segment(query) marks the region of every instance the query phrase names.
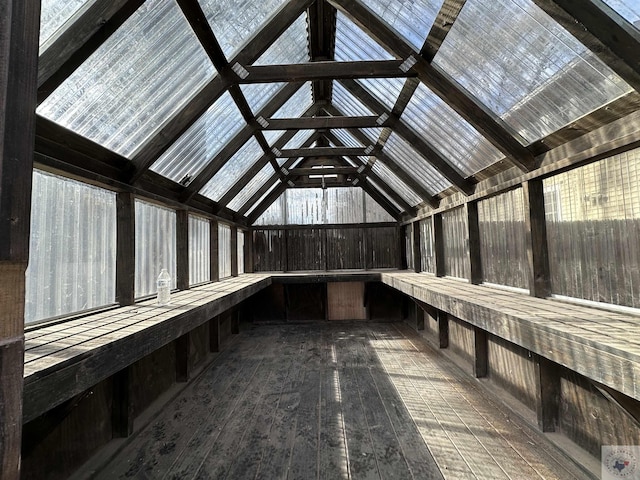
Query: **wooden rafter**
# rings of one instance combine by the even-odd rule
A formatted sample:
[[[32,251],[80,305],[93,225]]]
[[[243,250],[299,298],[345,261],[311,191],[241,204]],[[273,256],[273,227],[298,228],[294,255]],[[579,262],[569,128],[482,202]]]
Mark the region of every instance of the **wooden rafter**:
[[[458,16],[467,0],[445,0],[440,9],[425,41],[420,53],[428,62],[432,61]]]
[[[638,92],[640,92],[640,34],[636,28],[601,0],[584,0],[577,2],[573,0],[534,0],[535,4],[543,10],[587,47],[615,72]]]
[[[130,178],[134,179],[140,176],[139,170],[145,170],[157,158],[213,104],[226,90],[230,85],[230,81],[217,75],[188,102],[148,141],[134,154],[132,160],[133,170],[130,174]],[[233,64],[247,65],[253,62],[310,6],[313,0],[289,0],[271,19],[262,29],[255,34],[249,42],[229,63]]]
[[[524,171],[529,171],[535,167],[535,158],[515,137],[508,127],[487,108],[474,99],[452,80],[442,72],[433,67],[430,63],[415,52],[412,47],[381,21],[377,16],[356,0],[328,0],[339,10],[366,31],[369,35],[396,55],[404,59],[412,57],[416,62],[412,67],[422,82],[441,98],[495,146],[507,155],[508,159]]]
[[[42,102],[59,86],[84,62],[143,4],[145,0],[116,0],[108,2],[94,2],[74,21],[49,45],[45,45],[45,49],[39,58],[38,75],[38,105]]]
[[[198,0],[176,0],[185,17],[189,23],[197,38],[218,72],[225,73],[228,67],[228,63],[223,51],[214,33]]]
[[[291,130],[314,129],[324,129],[359,128],[378,127],[385,124],[386,121],[378,116],[356,117],[321,116],[306,118],[268,118],[263,120],[262,127],[265,130]]]
[[[467,195],[473,194],[474,187],[472,183],[466,179],[456,170],[451,165],[431,144],[417,135],[396,116],[391,112],[389,119],[392,130],[406,141],[419,153],[441,174],[454,185],[455,189],[456,188]],[[362,86],[353,80],[341,80],[342,85],[357,98],[376,113],[380,115],[386,112],[386,108]]]
[[[335,9],[323,0],[317,0],[308,10],[309,40],[309,50],[311,62],[329,61],[334,59],[335,43],[336,17],[336,13]],[[314,103],[331,100],[332,83],[330,80],[314,79],[312,86],[313,99]]]
[[[324,157],[347,156],[366,156],[372,152],[363,147],[314,147],[312,148],[284,149],[274,153],[276,153],[277,158],[289,158],[312,157]]]

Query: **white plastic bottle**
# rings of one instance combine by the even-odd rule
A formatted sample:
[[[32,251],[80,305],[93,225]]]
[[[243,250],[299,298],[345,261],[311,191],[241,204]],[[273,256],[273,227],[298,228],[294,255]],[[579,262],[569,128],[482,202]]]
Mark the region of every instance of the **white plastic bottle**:
[[[167,305],[170,303],[170,299],[171,279],[170,275],[166,269],[161,269],[161,272],[157,280],[157,305]]]

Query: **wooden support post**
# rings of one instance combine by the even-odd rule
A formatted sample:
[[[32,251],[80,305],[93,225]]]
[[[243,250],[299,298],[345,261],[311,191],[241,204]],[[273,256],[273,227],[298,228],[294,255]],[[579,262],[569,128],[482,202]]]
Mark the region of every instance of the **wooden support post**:
[[[445,256],[444,239],[442,218],[442,214],[434,214],[432,217],[432,227],[434,245],[435,265],[435,270],[436,276],[441,277],[446,276],[445,261]]]
[[[231,255],[231,277],[238,277],[238,247],[237,249],[238,241],[238,230],[236,226],[231,226],[231,239],[230,243]]]
[[[369,240],[369,229],[362,228],[362,257],[363,263],[362,263],[364,270],[368,270],[372,267],[369,264],[369,247],[370,249]]]
[[[209,351],[213,353],[220,351],[220,316],[218,315],[209,320]]]
[[[475,377],[478,378],[486,377],[488,373],[488,336],[487,331],[474,326],[474,359],[473,372]]]
[[[283,233],[283,238],[281,254],[281,261],[283,269],[285,273],[289,271],[289,257],[288,253],[289,249],[288,247],[289,239],[289,230],[286,229],[282,231]]]
[[[561,387],[561,367],[553,362],[534,353],[534,357],[536,386],[536,411],[538,426],[542,432],[555,432],[558,425],[560,409]]]
[[[245,266],[245,273],[254,273],[254,244],[253,229],[245,231],[244,242],[244,252],[245,258],[244,262]]]
[[[398,230],[398,267],[401,271],[407,269],[407,256],[405,234],[406,236],[406,227],[398,227],[397,232]]]
[[[321,233],[322,237],[322,243],[321,250],[323,255],[322,255],[324,259],[324,271],[328,271],[328,251],[327,236],[327,232],[324,228]]]
[[[423,309],[418,304],[414,302],[416,313],[416,329],[419,331],[423,331],[425,328],[425,316],[424,318],[425,313]]]
[[[178,210],[176,218],[176,229],[177,233],[176,246],[177,288],[181,290],[188,290],[190,285],[189,280],[190,271],[189,273],[189,215],[187,210]]]
[[[218,256],[219,244],[219,238],[218,221],[212,219],[210,222],[210,277],[211,281],[215,282],[219,281],[219,260]]]
[[[413,249],[413,253],[414,271],[418,273],[422,272],[421,240],[420,221],[416,221],[412,223],[412,237],[413,241],[412,243]]]
[[[545,298],[551,296],[551,280],[546,225],[543,184],[542,179],[534,179],[523,183],[523,191],[525,199],[525,221],[527,233],[527,253],[529,268],[529,283],[530,295],[541,298]]]
[[[119,192],[116,200],[117,220],[116,266],[116,297],[119,304],[123,306],[133,305],[135,300],[135,198],[133,194],[126,192]]]
[[[239,334],[240,332],[240,310],[241,309],[237,308],[231,312],[231,333],[234,334]]]
[[[437,313],[438,328],[439,338],[439,348],[443,349],[448,348],[449,344],[449,322],[448,315],[446,312],[438,310]]]
[[[176,382],[187,382],[190,377],[189,359],[190,355],[190,333],[186,333],[175,340],[176,370]]]
[[[469,264],[469,280],[471,284],[481,284],[483,280],[482,264],[480,242],[479,220],[478,207],[477,202],[467,202],[465,205],[467,218],[468,236],[468,245],[467,260]]]
[[[37,76],[39,23],[40,17],[40,2],[30,2],[22,0],[0,0],[0,477],[4,480],[16,480],[20,478],[20,466],[22,423],[22,403],[24,360],[24,329],[25,275],[29,253],[31,195]]]
[[[132,379],[131,367],[129,366],[118,372],[112,377],[113,385],[112,418],[112,430],[114,438],[121,438],[130,436],[133,432],[134,424],[134,417],[132,391],[131,387]]]

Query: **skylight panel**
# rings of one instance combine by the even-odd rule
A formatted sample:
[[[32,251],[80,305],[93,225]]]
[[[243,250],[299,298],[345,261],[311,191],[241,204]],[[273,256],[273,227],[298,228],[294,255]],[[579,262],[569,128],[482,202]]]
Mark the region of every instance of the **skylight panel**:
[[[128,158],[169,118],[197,92],[216,75],[215,69],[174,1],[160,0],[148,0],[44,102],[37,108],[37,113]]]
[[[382,134],[383,128],[379,127],[374,127],[370,128],[364,128],[360,130],[371,140],[373,146],[377,143],[380,136]]]
[[[401,212],[405,210],[392,198],[374,181],[368,178],[367,179],[367,183],[368,183],[382,196],[394,206],[397,210]],[[374,201],[376,204],[378,203]],[[390,221],[394,221],[393,219]]]
[[[254,225],[281,225],[285,223],[285,213],[286,191],[285,191],[272,203],[265,210],[255,222]],[[267,197],[281,182],[279,180],[270,190],[270,191],[263,196],[247,213],[247,215],[251,215],[257,206],[259,206]]]
[[[460,171],[469,176],[502,159],[505,156],[441,99],[420,82],[401,118],[415,131],[428,141],[433,146]]]
[[[220,169],[200,191],[201,194],[215,201],[220,200],[233,186],[253,165],[264,153],[254,136],[250,138]]]
[[[636,0],[603,0],[607,4],[630,23],[635,26],[636,29],[640,30],[640,3]]]
[[[529,0],[497,0],[490,2],[479,0],[468,0],[446,38],[434,60],[435,64],[446,72],[502,119],[529,144],[538,140],[627,93],[632,89],[583,45]]]
[[[286,149],[296,149],[301,147],[311,136],[315,132],[312,130],[299,130],[292,139],[287,142],[283,148]]]
[[[416,0],[408,1],[386,0],[361,0],[365,5],[379,16],[385,23],[418,52],[420,51],[443,3],[443,0]]]
[[[366,106],[349,91],[339,82],[333,80],[332,102],[341,113],[347,116],[372,116],[376,114]]]
[[[307,33],[307,18],[305,13],[298,18],[258,59],[253,65],[276,65],[302,63],[310,61],[308,46]]]
[[[376,60],[392,60],[396,58],[377,42],[339,11],[337,17],[335,45],[335,54],[334,56],[336,61],[353,61]]]
[[[348,130],[344,129],[333,129],[332,132],[342,143],[348,147],[362,147],[362,145]]]
[[[270,146],[273,146],[276,141],[286,132],[282,130],[263,130],[262,132],[267,142]]]
[[[411,206],[415,206],[423,202],[422,198],[417,194],[408,186],[388,167],[381,160],[376,160],[372,165],[371,169],[382,180]],[[398,207],[400,211],[403,208]],[[378,188],[381,192],[383,191],[379,188]]]
[[[258,84],[244,84],[240,85],[242,92],[254,115],[257,115],[260,111],[283,87],[286,84],[281,82],[280,83]]]
[[[362,78],[355,81],[359,83],[372,95],[379,101],[385,105],[389,110],[393,109],[405,82],[405,78]]]
[[[151,169],[160,174],[177,182],[188,184],[188,180],[193,180],[202,170],[220,151],[236,133],[246,125],[230,94],[226,92],[152,165]]]
[[[266,184],[269,179],[274,175],[274,170],[271,164],[267,163],[244,187],[229,203],[228,206],[231,210],[237,211],[239,209],[257,193],[262,186]]]
[[[255,208],[263,202],[273,191],[281,185],[281,180],[277,179],[272,186],[268,188],[262,196],[249,208],[245,214],[247,216],[251,215]],[[243,207],[238,207],[241,208]]]
[[[408,173],[412,175],[428,192],[434,195],[443,191],[452,186],[451,183],[432,167],[428,161],[405,141],[395,133],[392,133],[384,146],[384,152]]]
[[[283,0],[200,0],[201,6],[224,53],[228,60],[235,56],[248,41],[280,8],[286,2]]]
[[[59,30],[86,4],[92,4],[96,0],[41,0],[40,35],[39,41],[40,49],[40,53],[44,52],[46,42],[56,36]]]
[[[294,118],[299,117],[307,111],[313,105],[311,82],[306,82],[271,118]]]
[[[365,222],[371,223],[376,222],[395,222],[395,219],[375,200],[365,191],[364,194]],[[395,202],[389,199],[389,200],[395,207]],[[398,207],[399,212],[403,210],[401,207]],[[386,197],[382,191],[381,194]],[[375,184],[371,185],[375,188]]]

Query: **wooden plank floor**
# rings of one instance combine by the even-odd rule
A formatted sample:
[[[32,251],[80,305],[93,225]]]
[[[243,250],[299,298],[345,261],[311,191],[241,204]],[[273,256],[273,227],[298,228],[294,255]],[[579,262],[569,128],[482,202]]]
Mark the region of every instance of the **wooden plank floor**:
[[[418,339],[414,332],[402,324],[346,323],[254,326],[243,332],[227,350],[172,402],[94,477],[105,480],[137,478],[160,479],[351,479],[578,479],[586,476],[535,431],[518,421],[475,381]]]

